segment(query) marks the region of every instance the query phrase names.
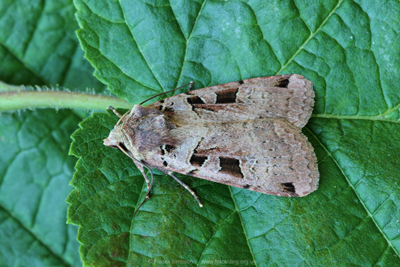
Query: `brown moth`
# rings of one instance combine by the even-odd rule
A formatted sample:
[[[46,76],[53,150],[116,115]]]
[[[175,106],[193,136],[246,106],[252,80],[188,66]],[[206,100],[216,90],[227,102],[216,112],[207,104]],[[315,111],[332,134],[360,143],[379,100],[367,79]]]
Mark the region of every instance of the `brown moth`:
[[[316,159],[313,148],[301,131],[310,117],[314,103],[314,93],[311,82],[302,76],[293,74],[249,79],[200,89],[170,97],[147,106],[135,105],[129,112],[122,116],[113,109],[120,119],[103,143],[108,146],[118,148],[132,159],[145,178],[148,188],[147,199],[152,185],[144,172],[144,167],[157,169],[171,176],[191,192],[201,206],[199,199],[193,191],[174,176],[173,172],[189,175],[215,182],[273,195],[292,197],[299,197],[307,195],[317,189],[319,177]]]

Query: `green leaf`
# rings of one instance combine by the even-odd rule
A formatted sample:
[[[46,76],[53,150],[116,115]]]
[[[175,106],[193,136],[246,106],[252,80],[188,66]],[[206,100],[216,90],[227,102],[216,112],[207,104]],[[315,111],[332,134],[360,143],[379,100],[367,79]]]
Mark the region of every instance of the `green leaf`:
[[[391,1],[372,2],[368,1],[210,1],[93,1],[75,0],[80,29],[78,36],[88,59],[96,69],[95,75],[117,95],[136,104],[155,94],[195,80],[197,88],[248,78],[288,73],[298,73],[313,81],[316,93],[314,116],[303,130],[316,150],[321,178],[319,189],[307,197],[288,199],[258,193],[188,177],[181,177],[200,197],[205,207],[199,208],[191,195],[171,178],[157,174],[151,197],[132,220],[133,213],[144,197],[146,185],[131,160],[120,152],[101,145],[118,119],[114,114],[97,114],[81,123],[80,128],[73,136],[71,152],[79,158],[72,184],[75,188],[69,197],[68,222],[80,225],[78,239],[81,243],[80,252],[85,266],[112,266],[177,265],[314,266],[400,266],[400,199],[398,170],[400,143],[398,74],[400,70],[399,19],[400,3]]]
[[[65,199],[70,192],[68,182],[72,174],[75,160],[66,154],[70,134],[75,128],[79,118],[69,111],[61,111],[56,113],[50,109],[20,114],[2,115],[0,119],[0,142],[2,153],[0,153],[0,234],[1,238],[0,249],[0,266],[61,266],[70,265],[79,266],[80,259],[76,253],[78,245],[75,239],[77,228],[65,224],[65,214],[66,210]]]
[[[12,114],[4,112],[0,114],[0,260],[0,266],[81,266],[76,238],[78,227],[66,225],[66,205],[65,200],[72,188],[68,184],[74,170],[75,158],[68,155],[70,136],[80,120],[74,111],[66,110],[57,112],[53,110],[31,110]],[[58,85],[66,87],[73,91],[86,91],[88,87],[102,93],[106,87],[92,76],[93,69],[85,59],[74,32],[78,27],[74,15],[75,10],[71,0],[49,0],[45,1],[29,0],[2,0],[0,4],[0,80],[5,83],[19,85],[45,85],[50,87]]]
[[[77,27],[74,17],[75,10],[71,0],[52,0],[44,2],[37,0],[18,0],[14,1],[6,0],[0,2],[0,57],[2,61],[0,68],[0,80],[10,84],[41,85],[55,85],[59,84],[68,88],[73,91],[84,91],[88,88],[95,88],[99,93],[105,89],[99,82],[92,78],[92,70],[87,61],[83,60],[83,53],[76,39],[74,31]]]

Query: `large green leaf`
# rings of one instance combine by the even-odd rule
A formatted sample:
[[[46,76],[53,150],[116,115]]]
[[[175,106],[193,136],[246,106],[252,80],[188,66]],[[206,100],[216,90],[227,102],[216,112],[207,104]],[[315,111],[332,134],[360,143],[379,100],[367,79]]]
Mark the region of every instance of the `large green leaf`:
[[[74,19],[75,10],[71,0],[52,0],[43,2],[39,0],[1,0],[0,5],[0,56],[2,63],[0,67],[0,80],[12,84],[64,86],[73,91],[84,91],[88,88],[96,89],[99,93],[105,89],[99,82],[92,78],[92,70],[87,61],[83,60],[83,53],[77,41],[75,31],[78,27]]]
[[[74,134],[71,152],[79,158],[72,184],[75,188],[69,197],[69,222],[79,225],[80,252],[85,265],[100,266],[184,265],[331,266],[400,266],[400,211],[399,176],[400,126],[399,121],[400,93],[396,85],[400,71],[399,19],[400,3],[393,1],[275,1],[162,1],[103,1],[75,0],[78,21],[82,29],[77,33],[87,57],[96,69],[95,74],[116,94],[136,103],[159,92],[168,90],[193,80],[198,88],[253,77],[289,73],[300,73],[315,83],[316,101],[313,117],[303,130],[316,150],[321,177],[319,190],[306,197],[290,199],[271,196],[187,177],[181,177],[201,198],[205,208],[199,208],[190,194],[169,177],[157,174],[152,196],[132,220],[133,213],[143,198],[146,190],[145,183],[131,160],[121,153],[101,144],[117,120],[114,114],[97,114],[81,123],[81,129]]]
[[[65,224],[66,219],[65,214],[66,210],[65,199],[71,190],[68,186],[68,181],[72,175],[75,160],[67,155],[69,136],[74,129],[79,118],[69,111],[57,112],[45,110],[33,112],[27,112],[20,115],[1,115],[0,142],[2,153],[0,153],[0,216],[1,220],[0,229],[0,266],[65,266],[72,265],[79,266],[79,259],[76,253],[78,246],[75,240],[77,230],[73,227]]]
[[[74,170],[75,158],[67,156],[71,133],[75,130],[80,119],[73,111],[64,111],[45,110],[41,111],[23,111],[19,113],[0,113],[0,266],[81,266],[78,250],[79,244],[76,240],[77,227],[66,224],[66,205],[65,200],[72,188],[68,184]],[[78,27],[74,15],[75,10],[71,0],[49,0],[45,1],[31,0],[0,0],[0,80],[10,84],[64,86],[74,91],[85,91],[88,87],[100,92],[106,88],[92,75],[93,69],[85,59],[74,32]]]

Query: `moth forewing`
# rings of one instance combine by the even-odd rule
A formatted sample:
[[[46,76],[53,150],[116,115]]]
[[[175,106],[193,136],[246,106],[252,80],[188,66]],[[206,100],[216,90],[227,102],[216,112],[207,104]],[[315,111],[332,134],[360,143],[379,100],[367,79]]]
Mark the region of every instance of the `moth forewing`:
[[[316,189],[318,177],[315,177],[316,169],[316,158],[305,136],[293,125],[288,126],[287,121],[283,119],[264,118],[245,122],[234,122],[230,123],[183,126],[171,131],[173,137],[182,141],[179,146],[174,147],[168,146],[161,147],[160,151],[145,162],[149,165],[169,171],[172,171],[230,185],[264,193],[282,196],[304,196]]]
[[[108,138],[103,141],[105,145],[119,148],[134,159],[135,163],[143,173],[143,166],[156,168],[167,174],[177,172],[229,185],[274,195],[285,196],[304,196],[317,189],[319,176],[316,159],[312,146],[301,132],[301,128],[306,124],[312,112],[314,94],[311,82],[299,75],[283,75],[250,79],[205,88],[177,95],[154,103],[147,107],[135,105],[130,112],[121,117],[122,124],[115,126]]]
[[[162,111],[173,121],[179,125],[189,125],[199,123],[220,123],[224,122],[229,123],[233,121],[245,121],[262,118],[283,118],[287,120],[296,127],[301,128],[307,123],[311,115],[314,104],[314,92],[310,81],[299,75],[282,75],[280,76],[261,77],[218,85],[196,90],[174,96],[168,98],[154,103],[148,106]]]

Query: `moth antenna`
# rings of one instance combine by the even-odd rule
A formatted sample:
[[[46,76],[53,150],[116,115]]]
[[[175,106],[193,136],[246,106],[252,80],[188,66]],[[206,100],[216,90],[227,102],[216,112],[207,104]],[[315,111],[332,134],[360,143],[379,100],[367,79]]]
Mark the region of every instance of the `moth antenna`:
[[[193,86],[194,82],[192,80],[190,83],[186,84],[171,90],[157,94],[145,100],[138,105],[140,105],[144,104],[146,102],[158,96],[172,92],[186,86],[190,85],[189,90],[190,88],[190,91]]]
[[[200,207],[203,207],[203,205],[200,201],[199,197],[196,194],[192,189],[177,178],[172,172],[168,172],[167,174],[169,175],[173,178],[187,190],[191,193],[198,203]]]

